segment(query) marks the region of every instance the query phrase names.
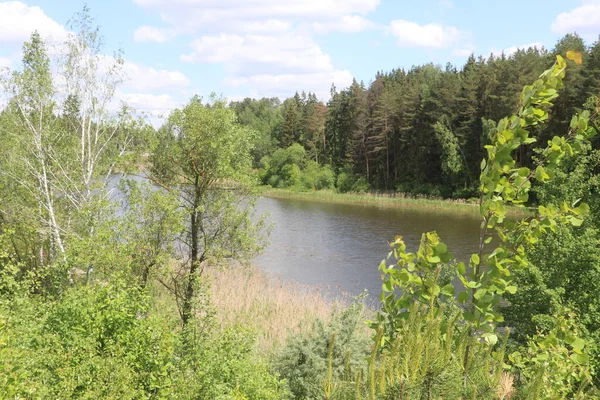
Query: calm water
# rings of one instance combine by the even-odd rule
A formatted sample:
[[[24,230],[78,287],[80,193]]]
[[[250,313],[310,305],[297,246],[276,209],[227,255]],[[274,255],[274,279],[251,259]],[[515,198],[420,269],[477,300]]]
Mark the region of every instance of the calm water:
[[[337,288],[355,295],[367,289],[371,297],[377,298],[381,290],[381,282],[377,267],[390,251],[389,243],[397,235],[402,235],[410,251],[416,251],[423,232],[436,231],[458,259],[465,260],[476,250],[479,231],[481,221],[475,216],[463,216],[437,211],[421,211],[397,209],[385,209],[374,206],[335,204],[287,199],[260,198],[256,211],[269,213],[274,226],[269,245],[263,254],[256,259],[256,264],[268,271],[285,279],[292,279],[303,283],[321,285]]]

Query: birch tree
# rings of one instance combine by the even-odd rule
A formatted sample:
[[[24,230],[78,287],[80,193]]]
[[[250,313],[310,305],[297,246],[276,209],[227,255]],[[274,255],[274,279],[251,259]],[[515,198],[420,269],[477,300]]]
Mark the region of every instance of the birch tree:
[[[23,69],[3,76],[2,85],[10,100],[4,112],[0,133],[7,146],[2,149],[3,167],[0,173],[5,181],[18,186],[28,194],[32,208],[37,208],[41,243],[47,243],[48,251],[40,250],[40,258],[45,255],[48,262],[60,261],[68,265],[68,240],[86,238],[93,236],[95,221],[100,217],[101,203],[107,200],[107,185],[117,163],[124,159],[134,140],[137,121],[126,105],[116,106],[115,92],[124,77],[122,71],[123,60],[119,53],[113,57],[102,55],[103,39],[85,6],[69,25],[70,31],[66,41],[51,58],[41,37],[36,31],[23,48]],[[72,270],[68,277],[72,283]]]

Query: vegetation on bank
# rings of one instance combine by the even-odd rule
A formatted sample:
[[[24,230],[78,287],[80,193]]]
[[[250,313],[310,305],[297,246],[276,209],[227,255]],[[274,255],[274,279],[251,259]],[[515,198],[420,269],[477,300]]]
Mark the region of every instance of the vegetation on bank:
[[[545,399],[598,397],[600,366],[598,327],[600,254],[596,251],[600,219],[596,173],[600,154],[590,148],[598,125],[598,100],[591,96],[581,111],[565,117],[565,103],[583,93],[568,71],[582,71],[580,62],[589,58],[575,46],[520,92],[515,113],[505,112],[485,121],[485,141],[467,141],[480,116],[466,85],[475,83],[477,64],[470,60],[462,75],[426,67],[377,79],[384,100],[368,114],[358,112],[345,117],[356,85],[341,94],[334,92],[330,108],[311,101],[315,116],[325,117],[328,155],[310,162],[303,156],[322,147],[317,140],[294,146],[295,137],[268,158],[257,157],[259,148],[268,149],[270,141],[243,121],[253,117],[213,96],[207,101],[195,96],[182,108],[173,111],[161,129],[155,130],[126,106],[116,115],[106,110],[121,80],[119,59],[108,71],[100,67],[102,41],[86,7],[73,21],[64,57],[51,58],[37,32],[23,46],[23,69],[3,75],[1,83],[10,100],[0,114],[0,394],[7,398],[240,399]],[[244,266],[263,248],[269,231],[262,217],[254,215],[252,162],[261,162],[261,176],[278,187],[334,188],[351,192],[383,180],[387,189],[396,173],[403,171],[400,154],[388,157],[390,151],[411,149],[389,144],[388,138],[408,132],[418,138],[443,142],[440,153],[430,153],[453,189],[477,186],[482,222],[478,250],[467,263],[458,262],[436,232],[424,233],[417,253],[408,253],[401,235],[393,241],[391,255],[378,266],[383,280],[380,310],[367,311],[360,297],[349,303],[330,301],[313,289],[279,282]],[[152,154],[149,182],[120,181],[118,201],[111,201],[110,178],[115,169],[133,165],[144,152]],[[402,117],[363,143],[369,155],[364,158],[367,177],[344,164],[360,153],[347,151],[365,132],[361,115],[374,115],[373,126],[385,128],[388,114]],[[438,120],[432,92],[420,90],[453,83],[459,78],[461,97],[455,118]],[[416,162],[395,185],[414,178],[414,185],[426,185],[438,170]],[[534,215],[516,219],[506,218],[510,207],[524,208],[533,193],[538,198]],[[421,111],[394,102],[418,87]],[[470,157],[485,153],[482,162],[469,157],[462,167],[457,152],[467,143],[473,147]],[[539,134],[547,124],[556,128],[549,140]],[[288,101],[285,123],[289,125],[295,112]],[[476,172],[480,179],[468,178],[459,171]],[[323,133],[316,117],[313,132]],[[508,84],[506,99],[515,94]],[[371,155],[380,161],[374,170]],[[413,158],[423,163],[424,152]],[[385,88],[399,90],[393,97]]]
[[[474,200],[453,200],[437,198],[432,198],[424,196],[413,196],[409,194],[399,193],[340,193],[333,190],[307,191],[298,191],[291,189],[283,189],[267,187],[262,187],[259,192],[266,197],[283,198],[292,198],[334,203],[366,205],[373,205],[384,208],[432,209],[449,210],[459,210],[468,213],[478,214],[477,202]]]

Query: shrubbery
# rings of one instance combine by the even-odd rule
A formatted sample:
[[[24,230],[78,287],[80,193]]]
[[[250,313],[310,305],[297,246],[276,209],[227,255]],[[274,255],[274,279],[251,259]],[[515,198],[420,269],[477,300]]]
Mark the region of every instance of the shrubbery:
[[[330,165],[322,165],[314,161],[307,159],[306,150],[300,145],[295,143],[287,148],[275,151],[271,157],[264,157],[261,161],[260,166],[259,177],[263,184],[276,188],[289,188],[295,190],[314,190],[333,189],[336,184],[336,178],[335,173]],[[361,179],[357,182],[356,177],[351,177],[350,188],[356,191],[367,191],[369,186],[365,179]],[[337,179],[337,187],[344,186],[340,191],[346,191],[346,175],[342,172]]]

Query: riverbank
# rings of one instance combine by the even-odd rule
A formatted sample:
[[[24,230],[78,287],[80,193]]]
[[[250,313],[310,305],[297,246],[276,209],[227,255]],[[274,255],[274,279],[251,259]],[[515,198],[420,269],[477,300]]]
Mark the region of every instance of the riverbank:
[[[479,215],[479,205],[476,200],[458,199],[446,199],[423,197],[415,196],[403,193],[384,194],[362,193],[340,193],[330,190],[326,190],[303,192],[296,191],[288,189],[282,189],[266,187],[261,187],[259,193],[266,197],[290,199],[296,199],[309,201],[333,203],[376,206],[382,208],[399,208],[419,210],[426,210],[442,212],[449,212],[459,214]],[[509,214],[517,216],[528,214],[528,209],[513,207],[509,209]]]

